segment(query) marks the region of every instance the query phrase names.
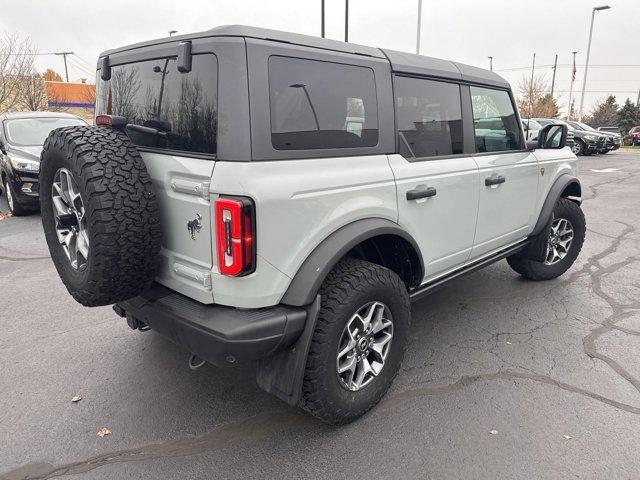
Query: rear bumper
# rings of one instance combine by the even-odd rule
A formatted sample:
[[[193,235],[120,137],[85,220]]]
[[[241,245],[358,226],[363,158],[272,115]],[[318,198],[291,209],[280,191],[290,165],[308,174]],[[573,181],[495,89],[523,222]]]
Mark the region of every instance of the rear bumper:
[[[303,331],[307,316],[306,309],[280,305],[261,309],[238,309],[216,305],[204,305],[158,284],[154,284],[151,288],[140,296],[117,304],[113,309],[120,315],[135,319],[145,324],[202,359],[219,366],[240,363],[267,357],[293,344]]]

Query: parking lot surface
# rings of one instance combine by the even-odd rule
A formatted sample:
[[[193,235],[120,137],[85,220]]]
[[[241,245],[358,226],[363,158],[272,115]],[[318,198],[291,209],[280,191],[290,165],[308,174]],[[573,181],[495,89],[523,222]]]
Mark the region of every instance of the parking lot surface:
[[[253,365],[221,369],[208,366],[193,372],[187,366],[188,354],[155,333],[135,333],[108,307],[87,309],[74,302],[58,278],[47,251],[38,215],[0,220],[0,475],[4,479],[71,477],[93,479],[152,478],[156,479],[335,478],[638,478],[640,470],[640,228],[640,154],[619,152],[579,159],[588,232],[582,254],[569,272],[555,281],[534,283],[519,278],[504,261],[454,282],[414,305],[410,341],[403,367],[387,397],[372,412],[348,427],[329,427],[267,395],[255,385]],[[103,426],[112,432],[106,437],[96,435]],[[0,211],[6,211],[5,197],[1,197]]]

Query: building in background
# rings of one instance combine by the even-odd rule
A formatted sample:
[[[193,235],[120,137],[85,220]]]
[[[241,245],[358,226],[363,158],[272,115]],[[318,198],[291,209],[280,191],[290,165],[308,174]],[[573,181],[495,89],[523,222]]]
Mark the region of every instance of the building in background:
[[[95,85],[84,83],[69,83],[57,81],[45,81],[45,88],[47,99],[47,103],[50,110],[55,111],[63,111],[77,115],[92,124],[94,119],[95,93]]]

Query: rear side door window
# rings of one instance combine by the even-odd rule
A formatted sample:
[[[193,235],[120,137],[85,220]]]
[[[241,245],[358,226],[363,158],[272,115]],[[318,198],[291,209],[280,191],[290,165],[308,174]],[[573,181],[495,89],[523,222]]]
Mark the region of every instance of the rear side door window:
[[[217,59],[212,53],[192,56],[192,70],[186,74],[178,71],[176,58],[166,58],[112,66],[111,80],[105,81],[98,78],[96,105],[96,115],[105,114],[125,117],[128,124],[127,133],[135,145],[155,149],[181,151],[197,154],[215,154],[217,150],[218,109],[217,104]]]
[[[367,67],[272,55],[269,59],[269,92],[272,147],[278,150],[296,150],[371,147],[378,145],[378,122],[375,80],[373,70]]]
[[[458,84],[415,78],[397,76],[394,83],[396,100],[396,117],[399,140],[399,151],[406,158],[419,158],[463,154],[463,134],[460,89]]]
[[[510,95],[507,91],[488,88],[470,86],[474,124],[475,144],[477,153],[517,150],[523,149],[521,130]]]

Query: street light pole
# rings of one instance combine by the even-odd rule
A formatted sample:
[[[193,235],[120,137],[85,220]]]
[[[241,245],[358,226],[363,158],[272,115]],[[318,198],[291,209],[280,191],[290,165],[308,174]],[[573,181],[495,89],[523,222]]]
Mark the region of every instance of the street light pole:
[[[345,42],[348,42],[348,35],[349,17],[349,0],[345,0]]]
[[[177,33],[177,30],[171,30],[168,32],[170,37],[174,35],[173,34]]]
[[[421,30],[422,8],[422,0],[418,0],[418,5],[417,26],[417,31],[416,50],[416,54],[420,54],[420,44]]]
[[[579,108],[579,120],[582,121],[583,115],[583,109],[587,75],[589,63],[590,51],[593,31],[594,19],[596,11],[606,10],[612,8],[608,5],[602,5],[604,6],[593,7],[592,12],[589,33],[588,45],[586,57],[585,68],[583,79],[583,83],[582,87],[581,98]]]
[[[493,56],[488,56],[488,58],[490,62],[490,70],[493,71]]]
[[[321,37],[325,39],[325,0],[321,0]]]

